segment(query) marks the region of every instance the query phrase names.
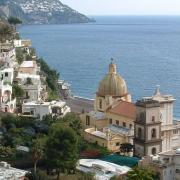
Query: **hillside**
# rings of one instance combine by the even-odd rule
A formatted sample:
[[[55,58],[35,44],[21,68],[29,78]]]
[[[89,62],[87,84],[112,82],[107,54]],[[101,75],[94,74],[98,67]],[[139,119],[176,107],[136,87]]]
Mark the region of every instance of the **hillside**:
[[[23,22],[25,24],[60,24],[79,23],[83,23],[92,22],[92,20],[86,16],[80,13],[66,5],[65,5],[58,0],[0,0],[0,16],[6,18],[6,19],[11,16],[19,17]]]

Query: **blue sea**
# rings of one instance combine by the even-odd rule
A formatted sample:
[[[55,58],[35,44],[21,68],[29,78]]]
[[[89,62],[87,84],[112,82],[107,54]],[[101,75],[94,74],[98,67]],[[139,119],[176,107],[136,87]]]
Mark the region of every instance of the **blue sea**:
[[[94,98],[97,87],[99,82],[108,70],[108,66],[111,58],[114,58],[119,72],[126,81],[129,91],[132,95],[134,101],[144,96],[151,96],[154,92],[156,85],[160,85],[161,93],[168,94],[172,94],[176,99],[174,113],[175,117],[180,117],[180,17],[170,16],[101,16],[93,18],[96,19],[96,23],[63,25],[29,25],[21,26],[19,30],[22,37],[31,39],[34,47],[36,48],[38,56],[43,58],[47,61],[49,65],[56,69],[60,74],[61,78],[69,82],[72,86],[72,90],[74,95],[91,98]]]

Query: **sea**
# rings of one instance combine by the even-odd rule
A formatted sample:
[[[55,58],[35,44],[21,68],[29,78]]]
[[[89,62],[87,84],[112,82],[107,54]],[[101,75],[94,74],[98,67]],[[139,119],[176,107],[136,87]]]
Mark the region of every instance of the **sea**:
[[[145,96],[152,96],[155,90],[157,85],[160,85],[160,91],[164,94],[172,94],[176,100],[174,104],[174,115],[176,118],[180,118],[180,16],[92,16],[96,21],[95,23],[79,24],[47,25],[24,25],[19,28],[19,30],[21,37],[31,39],[33,47],[36,48],[38,56],[44,58],[49,65],[60,73],[60,78],[63,79],[71,84],[71,88],[74,95],[94,99],[99,82],[108,71],[108,66],[112,57],[117,65],[118,72],[125,79],[128,89],[132,96],[134,102],[139,99]]]

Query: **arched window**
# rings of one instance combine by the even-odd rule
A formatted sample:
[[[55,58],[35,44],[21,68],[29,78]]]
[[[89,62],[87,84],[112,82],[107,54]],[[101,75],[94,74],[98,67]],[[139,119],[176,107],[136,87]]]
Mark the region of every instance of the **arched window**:
[[[145,115],[142,111],[140,114],[140,121],[143,121],[145,119]]]
[[[102,99],[99,99],[99,108],[102,109]]]
[[[142,138],[142,129],[140,128],[138,128],[138,138]]]
[[[155,155],[156,153],[156,148],[154,146],[152,149],[152,154]]]
[[[156,129],[153,128],[151,133],[151,137],[154,138],[156,138]]]

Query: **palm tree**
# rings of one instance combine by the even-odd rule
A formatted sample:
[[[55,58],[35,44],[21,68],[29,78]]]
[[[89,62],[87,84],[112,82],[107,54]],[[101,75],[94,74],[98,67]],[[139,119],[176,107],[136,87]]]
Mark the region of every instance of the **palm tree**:
[[[145,167],[140,167],[136,166],[136,167],[132,169],[132,170],[128,172],[127,176],[127,180],[133,180],[131,179],[136,180],[153,180],[156,175],[155,170],[154,172],[151,168]]]
[[[34,172],[36,173],[37,168],[37,164],[40,159],[42,159],[44,152],[44,143],[41,138],[39,138],[35,140],[34,139],[31,150],[33,162],[34,162]]]

